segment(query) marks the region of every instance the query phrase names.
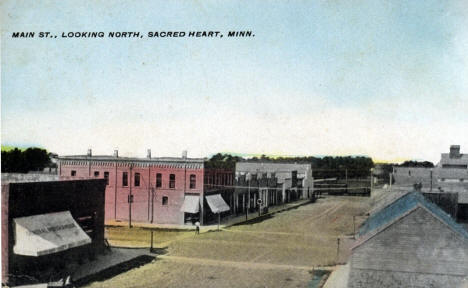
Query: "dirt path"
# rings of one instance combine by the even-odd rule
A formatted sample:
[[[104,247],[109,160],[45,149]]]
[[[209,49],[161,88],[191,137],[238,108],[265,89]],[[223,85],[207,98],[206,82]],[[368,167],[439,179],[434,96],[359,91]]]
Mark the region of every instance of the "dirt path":
[[[280,232],[264,231],[244,230],[238,230],[222,229],[222,231],[223,231],[231,233],[247,233],[256,234],[263,235],[261,234],[274,235],[297,236],[306,237],[317,238],[321,238],[321,239],[325,238],[336,239],[336,236],[324,235],[319,235],[316,233],[307,233],[287,232]]]
[[[222,260],[218,260],[203,258],[197,258],[177,256],[164,255],[160,255],[159,258],[170,261],[182,262],[188,264],[192,264],[214,266],[225,266],[242,269],[265,269],[269,270],[273,269],[288,270],[299,270],[312,271],[319,267],[282,264],[263,263],[253,262],[231,261]],[[320,270],[326,270],[333,271],[335,267],[320,267]]]
[[[353,240],[350,236],[353,232],[353,216],[362,214],[366,209],[369,198],[347,198],[331,197],[320,199],[316,202],[275,214],[270,217],[257,222],[242,224],[225,228],[218,232],[203,231],[199,236],[194,233],[155,231],[155,248],[164,248],[152,263],[127,272],[102,282],[96,282],[88,287],[104,288],[123,287],[183,287],[246,288],[275,287],[288,288],[307,287],[312,278],[311,270],[333,270],[335,264],[345,262],[349,254],[349,247]],[[127,240],[142,245],[149,242],[148,230],[128,230],[124,236],[117,230],[109,234],[119,240]],[[340,250],[337,254],[337,238],[340,238]]]

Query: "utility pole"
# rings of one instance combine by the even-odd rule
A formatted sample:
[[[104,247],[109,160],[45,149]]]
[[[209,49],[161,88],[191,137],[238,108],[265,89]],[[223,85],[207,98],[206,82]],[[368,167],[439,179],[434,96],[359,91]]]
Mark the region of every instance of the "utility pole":
[[[431,167],[430,172],[430,189],[431,193],[432,191],[433,182],[432,184],[433,181],[433,170]]]
[[[336,261],[338,264],[339,260],[339,256],[340,244],[340,238],[337,238],[337,254],[336,258],[337,257]]]
[[[251,182],[250,178],[250,174],[249,176],[248,183],[248,193],[247,202],[246,217],[246,221],[248,218],[248,211],[250,207],[250,180]]]
[[[346,185],[348,186],[348,170],[346,167],[345,172]]]
[[[155,192],[155,188],[151,188],[151,223],[153,223],[154,219],[154,202]]]
[[[129,228],[132,228],[132,204],[133,200],[132,189],[132,172],[133,164],[131,164],[130,167],[129,184],[129,200],[128,198],[129,206]]]
[[[353,215],[353,236],[355,240],[356,238],[356,232],[355,217],[357,216]]]
[[[391,191],[392,187],[392,182],[393,178],[392,180],[393,176],[393,173],[390,172],[389,175],[389,187]]]

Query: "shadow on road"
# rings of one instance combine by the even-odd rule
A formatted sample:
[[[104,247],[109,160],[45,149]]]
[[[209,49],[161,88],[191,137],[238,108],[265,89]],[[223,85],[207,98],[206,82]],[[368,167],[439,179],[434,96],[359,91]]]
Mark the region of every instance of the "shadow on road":
[[[116,265],[103,270],[95,274],[85,277],[74,282],[76,287],[80,287],[96,281],[104,281],[114,277],[120,274],[147,264],[155,260],[156,256],[142,255],[135,258],[125,262]]]
[[[235,226],[250,225],[260,223],[266,220],[273,218],[273,215],[271,214],[267,214],[259,217],[253,218],[243,222],[237,223],[231,226]]]

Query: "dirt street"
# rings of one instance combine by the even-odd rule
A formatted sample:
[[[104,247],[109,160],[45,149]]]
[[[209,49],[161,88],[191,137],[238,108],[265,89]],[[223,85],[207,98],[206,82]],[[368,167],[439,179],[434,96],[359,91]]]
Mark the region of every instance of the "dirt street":
[[[362,215],[369,207],[369,198],[355,197],[331,197],[317,200],[318,202],[280,213],[256,223],[234,226],[218,232],[209,232],[198,235],[191,231],[158,231],[154,232],[155,246],[161,248],[162,254],[149,264],[126,272],[104,281],[91,283],[86,287],[308,287],[312,277],[312,271],[320,265],[327,269],[339,262],[345,262],[348,255],[348,247],[352,244],[353,224],[353,215]],[[107,236],[112,245],[142,247],[149,246],[149,231],[145,229],[131,229],[121,227],[108,229]],[[337,256],[337,238],[340,238],[340,250]],[[364,217],[358,217],[356,221],[362,222]]]

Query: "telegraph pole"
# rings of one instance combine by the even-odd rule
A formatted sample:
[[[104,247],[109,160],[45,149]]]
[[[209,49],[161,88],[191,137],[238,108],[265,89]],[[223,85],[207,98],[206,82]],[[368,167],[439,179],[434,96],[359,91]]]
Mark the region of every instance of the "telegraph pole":
[[[356,239],[356,229],[355,220],[356,216],[354,214],[353,217],[353,238]]]
[[[346,167],[345,173],[346,185],[348,185],[348,170]]]
[[[336,262],[338,263],[339,261],[339,257],[340,243],[340,238],[337,238],[337,258]]]
[[[433,182],[432,184],[433,181],[433,170],[431,167],[430,172],[430,189],[431,193],[432,191]]]
[[[393,174],[394,173],[389,173],[389,185],[390,191],[392,188]]]
[[[246,221],[248,218],[248,211],[250,207],[250,184],[251,178],[250,180],[250,176],[249,174],[248,185],[248,193],[247,202],[246,217]]]
[[[153,223],[154,219],[154,202],[155,192],[155,188],[151,188],[151,223]]]
[[[128,198],[129,206],[129,228],[132,228],[132,204],[133,200],[132,189],[132,172],[133,164],[131,164],[130,167],[129,185],[129,200]]]

